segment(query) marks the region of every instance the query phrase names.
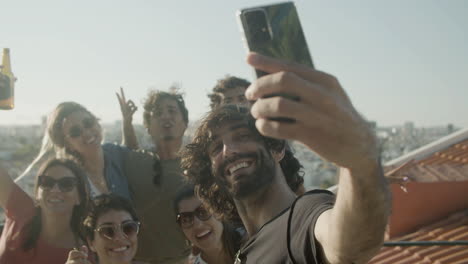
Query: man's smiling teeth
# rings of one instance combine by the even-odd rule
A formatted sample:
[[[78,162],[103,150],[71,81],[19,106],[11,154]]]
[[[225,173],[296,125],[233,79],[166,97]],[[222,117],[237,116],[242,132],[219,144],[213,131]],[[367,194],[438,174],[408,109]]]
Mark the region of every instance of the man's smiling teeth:
[[[207,230],[195,236],[198,238],[202,237],[206,235],[212,231],[209,230]]]
[[[248,163],[246,162],[242,162],[238,164],[233,166],[234,167],[229,168],[229,171],[231,174],[237,170],[243,168],[248,167]]]
[[[126,246],[121,247],[112,249],[110,250],[116,252],[121,252],[126,250],[130,247]]]

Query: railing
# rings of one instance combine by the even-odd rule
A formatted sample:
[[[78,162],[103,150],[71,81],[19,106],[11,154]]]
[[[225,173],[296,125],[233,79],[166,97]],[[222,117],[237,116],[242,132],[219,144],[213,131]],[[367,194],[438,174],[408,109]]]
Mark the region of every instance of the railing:
[[[387,247],[402,246],[453,246],[464,245],[468,245],[468,240],[455,240],[453,241],[397,241],[393,242],[393,241],[386,242],[385,241],[383,246]]]

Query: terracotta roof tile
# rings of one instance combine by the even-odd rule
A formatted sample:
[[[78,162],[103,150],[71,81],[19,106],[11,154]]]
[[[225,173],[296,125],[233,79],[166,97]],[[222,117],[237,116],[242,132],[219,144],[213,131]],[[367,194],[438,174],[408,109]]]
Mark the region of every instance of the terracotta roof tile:
[[[377,264],[395,263],[402,264],[431,263],[447,264],[446,263],[456,264],[468,264],[468,246],[414,246],[404,247],[400,246],[390,247],[385,247],[368,263]],[[445,241],[468,240],[468,210],[464,210],[453,214],[442,220],[430,225],[424,227],[415,232],[392,239],[391,241]]]
[[[468,139],[464,139],[464,140],[433,153],[423,158],[416,160],[412,159],[398,165],[392,165],[385,168],[387,177],[393,182],[399,182],[406,177],[412,181],[423,182],[446,181],[461,181],[468,180]]]

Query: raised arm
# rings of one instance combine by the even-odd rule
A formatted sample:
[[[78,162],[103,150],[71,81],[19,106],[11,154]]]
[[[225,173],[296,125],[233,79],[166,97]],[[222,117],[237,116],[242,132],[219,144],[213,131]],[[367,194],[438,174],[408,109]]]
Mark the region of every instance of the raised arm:
[[[356,110],[336,78],[328,74],[300,65],[280,61],[255,54],[250,54],[247,61],[257,69],[272,73],[259,79],[248,88],[245,96],[250,100],[258,100],[251,109],[252,115],[257,119],[256,124],[258,130],[263,134],[271,137],[297,140],[303,143],[319,155],[341,167],[337,200],[334,208],[323,213],[319,218],[314,229],[315,237],[322,246],[324,259],[330,263],[365,263],[381,248],[390,207],[390,196],[388,187],[383,176],[380,164],[377,140],[367,123]],[[296,122],[278,122],[270,119],[273,117],[283,117],[294,119]],[[263,99],[267,94],[289,94],[293,100],[278,96]]]
[[[137,110],[137,108],[132,100],[126,100],[124,92],[122,86],[120,89],[120,94],[116,93],[121,110],[123,119],[122,122],[122,145],[124,145],[131,149],[135,150],[139,148],[138,142],[135,133],[134,128],[132,124],[133,119],[133,115]]]
[[[11,178],[10,176],[4,168],[0,167],[0,207],[5,208],[12,190],[15,183],[14,182]]]
[[[389,212],[390,195],[380,166],[371,162],[368,166],[358,169],[353,170],[341,168],[337,199],[334,208],[323,213],[319,218],[315,227],[315,234],[317,239],[321,244],[324,250],[324,254],[330,263],[366,263],[375,255],[382,245]]]

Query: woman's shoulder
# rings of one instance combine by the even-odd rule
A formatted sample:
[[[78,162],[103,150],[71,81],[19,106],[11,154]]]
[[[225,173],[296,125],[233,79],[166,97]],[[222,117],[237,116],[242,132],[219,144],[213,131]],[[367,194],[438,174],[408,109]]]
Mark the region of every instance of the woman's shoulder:
[[[120,156],[127,158],[138,158],[155,159],[159,159],[157,155],[157,154],[150,150],[144,149],[140,149],[134,150],[122,145],[117,144],[113,143],[106,143],[102,145],[102,147],[105,154],[105,155],[109,155]]]
[[[105,153],[110,152],[127,152],[131,150],[128,147],[113,143],[105,143],[103,144],[102,145],[103,150]]]

